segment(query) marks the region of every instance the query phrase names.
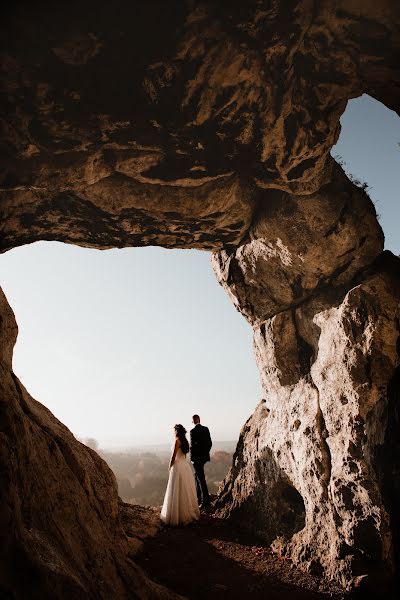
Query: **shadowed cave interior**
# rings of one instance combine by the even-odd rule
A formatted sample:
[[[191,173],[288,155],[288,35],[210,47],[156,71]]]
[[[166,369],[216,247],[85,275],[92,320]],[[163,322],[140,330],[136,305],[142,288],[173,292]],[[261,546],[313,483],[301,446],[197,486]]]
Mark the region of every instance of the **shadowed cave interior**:
[[[196,248],[213,251],[213,271],[233,303],[253,327],[255,355],[263,386],[263,398],[242,430],[231,471],[221,489],[216,507],[218,516],[244,522],[270,543],[274,551],[305,570],[313,570],[347,590],[390,587],[398,571],[398,478],[400,461],[398,440],[399,258],[383,249],[383,234],[366,191],[354,184],[328,153],[340,134],[339,119],[349,99],[367,93],[398,113],[400,93],[398,7],[391,2],[349,7],[346,3],[312,6],[307,2],[250,2],[239,7],[225,3],[118,3],[112,15],[91,3],[57,8],[46,4],[36,9],[23,2],[9,10],[2,26],[2,61],[4,96],[1,237],[1,251],[38,240],[56,240],[96,248],[155,245],[173,248]],[[0,299],[1,376],[0,451],[1,506],[0,579],[3,592],[18,598],[171,598],[175,594],[149,580],[135,561],[135,537],[124,531],[115,478],[97,453],[79,443],[64,425],[30,395],[12,371],[12,353],[18,328],[4,294]]]

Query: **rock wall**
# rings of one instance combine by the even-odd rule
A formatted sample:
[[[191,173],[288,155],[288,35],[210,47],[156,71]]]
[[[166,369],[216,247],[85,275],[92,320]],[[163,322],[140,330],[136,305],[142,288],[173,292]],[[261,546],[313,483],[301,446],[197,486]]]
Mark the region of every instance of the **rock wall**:
[[[344,216],[340,203],[334,204],[340,218],[332,229],[331,204],[327,196],[325,204],[315,203],[313,198],[296,199],[297,206],[285,221],[285,209],[290,203],[276,205],[250,230],[249,241],[230,255],[225,252],[213,255],[214,270],[238,308],[253,326],[255,356],[260,371],[264,398],[243,427],[231,470],[221,488],[218,503],[218,513],[248,527],[272,544],[274,549],[307,569],[335,580],[348,590],[361,585],[381,591],[391,581],[398,559],[398,519],[400,456],[398,397],[398,374],[400,366],[400,259],[386,251],[370,264],[373,251],[378,252],[382,241],[378,226],[368,226],[367,238],[362,243],[363,225],[368,223],[368,213],[362,220],[362,225]],[[372,219],[374,208],[358,189],[356,194]],[[306,212],[306,221],[314,235],[316,246],[310,246],[306,227],[299,228]],[[256,237],[266,231],[269,237]],[[278,237],[284,229],[286,236]]]
[[[383,237],[370,199],[350,182],[328,153],[341,132],[339,120],[349,98],[368,93],[396,111],[400,100],[400,6],[398,2],[285,0],[211,1],[151,0],[147,2],[114,1],[113,7],[91,0],[63,3],[10,3],[1,22],[0,252],[38,240],[56,240],[97,248],[155,245],[213,250],[215,271],[234,303],[254,327],[254,345],[265,397],[242,431],[232,471],[220,495],[219,510],[225,516],[246,515],[245,522],[301,565],[339,580],[345,589],[392,572],[400,541],[396,504],[399,500],[398,367],[398,259],[382,253]],[[103,461],[83,446],[43,407],[32,399],[11,371],[11,353],[17,330],[6,301],[2,297],[1,430],[0,584],[18,597],[33,597],[28,580],[35,581],[39,597],[101,597],[156,596],[164,592],[151,586],[129,557],[132,546],[121,528],[115,482]]]
[[[178,597],[150,581],[133,560],[138,543],[134,525],[129,525],[129,536],[123,527],[121,514],[123,507],[118,497],[116,480],[111,470],[98,454],[76,440],[70,431],[52,415],[50,411],[32,398],[12,371],[12,353],[17,335],[17,327],[13,313],[0,288],[0,465],[0,594],[11,598],[39,600],[92,599],[170,599]]]

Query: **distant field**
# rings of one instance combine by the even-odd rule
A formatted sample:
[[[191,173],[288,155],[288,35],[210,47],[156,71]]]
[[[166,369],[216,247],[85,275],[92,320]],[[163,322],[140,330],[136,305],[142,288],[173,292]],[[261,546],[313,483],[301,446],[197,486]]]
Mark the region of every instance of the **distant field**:
[[[103,450],[96,447],[94,448],[109,465],[115,474],[117,480],[120,497],[126,502],[144,505],[162,505],[168,478],[168,467],[171,450],[171,446],[167,444],[159,444],[125,449],[117,451]],[[237,442],[224,441],[220,442],[216,441],[213,445],[210,462],[206,464],[205,470],[210,493],[216,493],[221,483],[231,466],[233,453]]]
[[[166,453],[170,453],[173,442],[169,443],[157,444],[152,445],[148,445],[134,446],[125,448],[115,449],[110,448],[110,449],[106,451],[114,452],[120,452],[133,453],[150,452],[158,454],[168,452]],[[213,445],[212,452],[220,450],[233,453],[236,447],[237,441],[213,441]]]

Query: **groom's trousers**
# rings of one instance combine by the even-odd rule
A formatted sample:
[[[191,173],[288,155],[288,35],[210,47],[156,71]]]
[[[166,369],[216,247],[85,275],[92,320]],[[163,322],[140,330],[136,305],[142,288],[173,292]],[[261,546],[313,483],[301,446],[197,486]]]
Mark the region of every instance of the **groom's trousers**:
[[[195,479],[197,496],[199,504],[205,504],[209,503],[210,499],[204,471],[204,464],[206,463],[200,462],[194,462],[193,464],[195,472]]]

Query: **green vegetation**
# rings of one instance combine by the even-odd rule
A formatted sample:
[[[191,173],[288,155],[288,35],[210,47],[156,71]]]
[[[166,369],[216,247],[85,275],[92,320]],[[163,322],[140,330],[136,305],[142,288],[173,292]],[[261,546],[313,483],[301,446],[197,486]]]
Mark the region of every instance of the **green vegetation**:
[[[101,450],[95,438],[85,439],[85,444],[95,450],[108,464],[116,476],[120,498],[126,502],[143,505],[162,505],[168,479],[168,467],[170,456],[170,451],[139,452],[132,451],[122,452],[113,452]],[[233,452],[228,452],[224,450],[216,450],[211,456],[211,462],[206,464],[205,469],[210,494],[215,494],[231,465]]]
[[[341,155],[338,154],[333,157],[337,163],[341,166],[352,183],[364,191],[368,196],[374,205],[375,207],[376,217],[379,221],[382,215],[377,211],[376,207],[377,201],[372,199],[369,192],[371,188],[367,182],[360,179],[351,173],[347,171],[346,164],[348,164],[344,160]]]

